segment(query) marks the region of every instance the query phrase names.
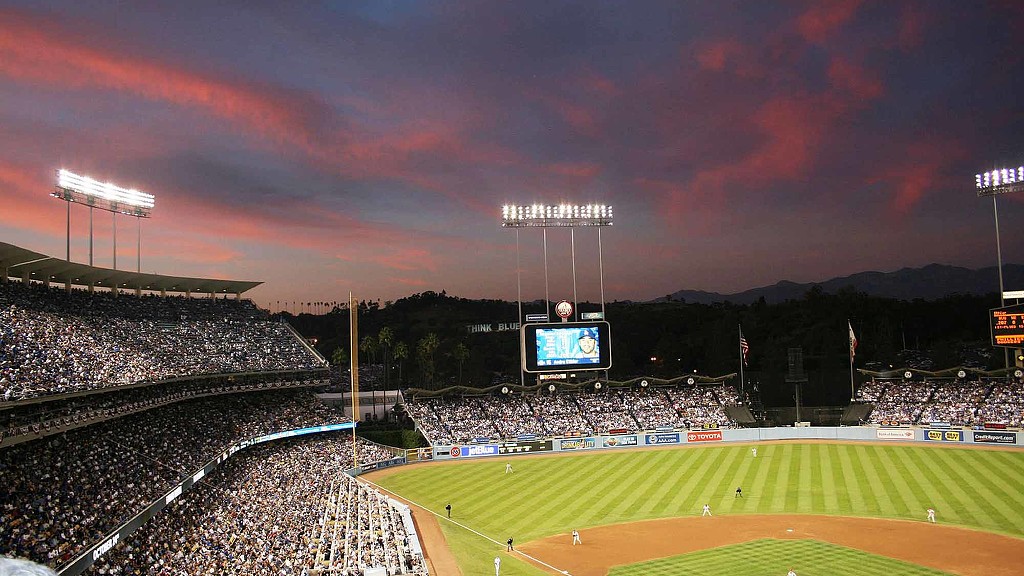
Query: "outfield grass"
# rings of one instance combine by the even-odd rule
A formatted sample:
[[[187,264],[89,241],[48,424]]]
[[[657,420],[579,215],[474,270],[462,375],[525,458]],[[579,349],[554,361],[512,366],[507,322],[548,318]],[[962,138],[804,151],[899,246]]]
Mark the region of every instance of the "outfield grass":
[[[667,450],[629,450],[534,458],[489,458],[430,466],[411,467],[381,479],[381,485],[426,508],[444,515],[444,504],[452,502],[452,519],[502,542],[511,535],[521,542],[592,526],[656,518],[699,515],[703,504],[709,502],[715,514],[811,513],[924,520],[927,507],[935,507],[940,522],[1023,536],[1024,526],[1024,451],[1000,451],[870,444],[778,443],[759,445],[758,458],[752,458],[749,446],[721,446]],[[462,529],[441,522],[452,549],[466,573],[478,573],[479,553],[492,554],[499,547],[477,536],[463,539]],[[510,562],[503,566],[503,574],[541,574],[524,564],[521,572]],[[735,487],[743,487],[744,499],[734,499]],[[511,462],[516,472],[504,475],[505,462]]]
[[[891,576],[896,574],[908,576],[949,576],[948,573],[828,543],[811,540],[785,540],[764,539],[613,568],[608,576],[744,576],[785,575],[791,567],[800,576]]]

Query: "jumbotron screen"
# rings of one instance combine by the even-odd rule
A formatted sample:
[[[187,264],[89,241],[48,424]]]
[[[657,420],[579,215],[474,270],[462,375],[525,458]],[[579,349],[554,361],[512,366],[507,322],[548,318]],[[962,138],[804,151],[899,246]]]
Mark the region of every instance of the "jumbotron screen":
[[[586,323],[559,323],[525,324],[522,330],[522,346],[524,372],[542,372],[572,370],[601,370],[609,368],[611,364],[610,335],[608,322],[588,322]]]
[[[992,346],[1018,348],[1024,346],[1024,305],[1015,305],[990,310],[990,321],[992,341]]]

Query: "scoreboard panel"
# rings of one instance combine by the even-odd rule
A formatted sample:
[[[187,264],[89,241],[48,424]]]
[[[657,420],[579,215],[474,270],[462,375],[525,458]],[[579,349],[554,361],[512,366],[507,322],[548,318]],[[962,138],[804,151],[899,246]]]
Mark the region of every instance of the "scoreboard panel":
[[[992,345],[998,347],[1021,348],[1024,344],[1024,305],[1015,305],[990,310],[990,321]]]

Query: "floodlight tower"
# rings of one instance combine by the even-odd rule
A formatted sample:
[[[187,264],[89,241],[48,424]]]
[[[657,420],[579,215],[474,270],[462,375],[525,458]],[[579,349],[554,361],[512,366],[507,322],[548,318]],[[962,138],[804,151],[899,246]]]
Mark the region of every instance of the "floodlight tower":
[[[976,174],[976,190],[978,197],[991,196],[993,208],[997,246],[997,261],[999,284],[999,289],[1001,306],[1005,306],[1005,299],[1002,268],[998,213],[996,200],[996,196],[1007,193],[1018,192],[1024,190],[1024,166],[1014,168],[1007,168],[997,169],[987,172]],[[1005,368],[1009,369],[1009,349],[1004,349]]]
[[[70,263],[70,207],[73,201],[90,207],[89,266],[93,265],[93,234],[92,215],[94,207],[111,212],[113,216],[113,269],[117,270],[116,253],[116,217],[118,213],[136,217],[138,222],[137,255],[137,272],[141,272],[141,219],[150,217],[155,204],[155,196],[133,189],[125,189],[110,183],[103,183],[88,177],[78,175],[61,168],[57,173],[57,185],[51,196],[67,202],[67,249],[66,258]]]
[[[531,205],[503,205],[502,210],[502,227],[516,229],[517,278],[517,298],[519,322],[523,322],[522,305],[519,228],[542,228],[543,232],[545,288],[545,314],[549,316],[551,302],[549,294],[546,232],[549,227],[570,228],[574,307],[573,314],[578,313],[578,302],[576,286],[575,250],[574,233],[575,227],[597,227],[598,235],[599,270],[602,318],[605,312],[605,300],[603,276],[603,253],[600,228],[613,225],[613,211],[612,206],[600,204],[577,205],[573,204],[546,205],[535,204]]]

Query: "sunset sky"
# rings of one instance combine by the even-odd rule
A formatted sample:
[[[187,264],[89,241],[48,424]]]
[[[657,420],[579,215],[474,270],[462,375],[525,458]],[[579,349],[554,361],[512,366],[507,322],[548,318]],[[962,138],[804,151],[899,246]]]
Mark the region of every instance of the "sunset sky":
[[[784,280],[811,282],[868,270],[888,271],[935,262],[977,268],[997,263],[992,201],[974,194],[974,173],[1024,162],[1024,4],[1015,1],[479,2],[32,2],[0,2],[0,240],[62,258],[65,251],[65,204],[48,196],[60,167],[156,195],[153,218],[142,222],[142,271],[266,282],[248,294],[263,307],[284,308],[283,302],[344,300],[348,294],[385,301],[430,289],[468,298],[516,298],[516,233],[499,225],[503,203],[603,203],[615,206],[615,225],[602,231],[606,300],[655,298],[685,288],[731,293]],[[1003,262],[1024,263],[1023,193],[999,198]],[[551,297],[573,299],[569,231],[551,229],[547,239]],[[578,299],[599,300],[596,231],[582,228],[575,233]],[[541,231],[524,230],[520,235],[523,299],[545,296]],[[112,266],[111,214],[95,212],[95,265]],[[71,214],[73,261],[88,262],[88,210],[77,205]],[[118,218],[118,266],[135,269],[136,221]]]

